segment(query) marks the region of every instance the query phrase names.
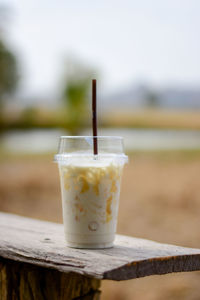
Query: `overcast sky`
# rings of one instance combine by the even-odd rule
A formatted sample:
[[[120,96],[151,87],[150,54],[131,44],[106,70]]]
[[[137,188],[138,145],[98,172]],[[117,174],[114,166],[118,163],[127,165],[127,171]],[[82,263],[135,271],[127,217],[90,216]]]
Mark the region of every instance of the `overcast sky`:
[[[200,85],[200,61],[199,57],[200,49],[200,0],[103,0],[99,1],[95,0],[61,0],[57,1],[53,0],[0,0],[0,4],[7,4],[11,10],[11,20],[9,21],[8,40],[17,52],[23,70],[23,89],[29,94],[47,94],[55,91],[62,73],[64,59],[68,54],[75,55],[81,60],[97,68],[100,72],[106,89],[119,89],[141,81],[145,81],[157,86],[168,85]]]

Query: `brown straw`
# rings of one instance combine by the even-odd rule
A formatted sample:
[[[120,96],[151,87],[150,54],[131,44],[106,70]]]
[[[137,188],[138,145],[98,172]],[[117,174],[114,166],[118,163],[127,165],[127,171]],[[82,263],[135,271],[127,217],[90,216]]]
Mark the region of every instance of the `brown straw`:
[[[97,133],[97,121],[96,98],[96,79],[93,79],[92,82],[92,117],[93,133],[93,151],[94,155],[96,155],[98,154],[98,150]]]

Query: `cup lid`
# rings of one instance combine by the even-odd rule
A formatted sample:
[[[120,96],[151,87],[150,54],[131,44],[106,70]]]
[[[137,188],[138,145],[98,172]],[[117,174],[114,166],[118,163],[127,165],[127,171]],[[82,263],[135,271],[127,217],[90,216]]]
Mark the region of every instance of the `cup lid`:
[[[98,137],[88,136],[61,136],[59,141],[58,152],[54,157],[54,161],[59,162],[68,160],[72,158],[82,157],[94,158],[94,157],[99,159],[108,158],[116,159],[124,163],[128,162],[128,157],[124,153],[124,149],[123,138],[119,136],[96,136]],[[93,152],[94,138],[97,140],[98,154],[95,156]]]

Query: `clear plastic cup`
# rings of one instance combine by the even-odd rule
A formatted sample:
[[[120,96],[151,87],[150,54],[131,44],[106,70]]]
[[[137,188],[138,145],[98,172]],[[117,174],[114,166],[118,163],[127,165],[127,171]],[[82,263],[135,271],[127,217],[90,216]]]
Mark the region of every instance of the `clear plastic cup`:
[[[124,165],[128,161],[128,157],[124,154],[123,137],[101,136],[96,137],[98,142],[98,155],[93,155],[93,137],[89,136],[62,136],[60,138],[58,154],[55,155],[55,160],[58,164],[60,176],[62,200],[64,228],[66,241],[69,247],[80,248],[108,248],[113,246],[117,223],[121,177]]]

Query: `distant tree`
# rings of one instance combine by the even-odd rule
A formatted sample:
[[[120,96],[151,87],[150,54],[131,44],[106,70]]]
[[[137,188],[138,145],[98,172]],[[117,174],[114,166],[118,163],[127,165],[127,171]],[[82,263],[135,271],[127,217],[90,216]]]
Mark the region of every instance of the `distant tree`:
[[[6,6],[0,5],[0,129],[2,129],[3,121],[3,117],[2,119],[3,113],[2,109],[3,107],[3,102],[6,98],[9,95],[14,92],[15,89],[17,85],[18,79],[17,64],[15,56],[12,52],[6,45],[4,37],[5,32],[4,31],[6,21],[9,14],[9,11]]]
[[[72,134],[76,134],[85,124],[87,121],[89,109],[88,104],[89,93],[91,86],[91,81],[93,72],[90,68],[83,64],[71,59],[67,62],[66,71],[64,90],[63,97],[64,103],[67,110],[67,114],[66,119],[68,127]]]
[[[152,107],[153,108],[159,106],[159,98],[158,94],[154,91],[149,91],[146,96],[146,100],[147,104],[148,107]]]
[[[0,105],[5,97],[14,91],[17,85],[18,80],[18,76],[16,59],[14,55],[6,46],[4,42],[0,38]]]

